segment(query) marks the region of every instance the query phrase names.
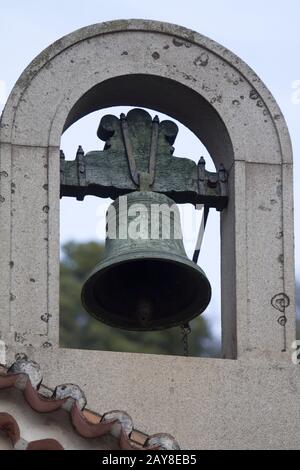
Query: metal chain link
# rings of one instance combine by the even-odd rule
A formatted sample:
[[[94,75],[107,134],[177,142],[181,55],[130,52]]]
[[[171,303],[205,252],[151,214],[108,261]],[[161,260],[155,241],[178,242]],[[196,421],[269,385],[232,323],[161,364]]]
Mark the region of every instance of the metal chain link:
[[[185,357],[188,357],[189,353],[188,337],[191,333],[191,328],[189,324],[190,323],[186,323],[181,325],[181,329],[183,348],[183,353]]]

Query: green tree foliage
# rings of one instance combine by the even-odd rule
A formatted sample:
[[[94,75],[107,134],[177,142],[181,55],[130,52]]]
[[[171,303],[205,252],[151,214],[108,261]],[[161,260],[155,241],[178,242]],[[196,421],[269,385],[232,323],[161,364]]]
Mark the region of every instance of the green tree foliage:
[[[183,355],[183,350],[181,332],[179,328],[174,328],[156,332],[134,332],[113,328],[103,324],[92,317],[83,309],[80,299],[81,287],[90,272],[100,260],[103,252],[103,245],[92,241],[87,243],[68,242],[62,248],[62,255],[60,279],[60,343],[62,347],[98,350],[168,354]],[[213,341],[206,322],[203,318],[199,317],[191,322],[192,332],[189,338],[189,353],[194,356],[217,355],[216,347]]]

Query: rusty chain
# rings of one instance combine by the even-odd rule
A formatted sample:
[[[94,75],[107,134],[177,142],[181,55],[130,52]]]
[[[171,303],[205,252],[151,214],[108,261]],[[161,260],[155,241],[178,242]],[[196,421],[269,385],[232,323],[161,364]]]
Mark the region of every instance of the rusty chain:
[[[186,323],[181,325],[181,329],[183,348],[183,355],[188,358],[189,352],[188,337],[191,333],[191,328],[189,324],[190,323]]]

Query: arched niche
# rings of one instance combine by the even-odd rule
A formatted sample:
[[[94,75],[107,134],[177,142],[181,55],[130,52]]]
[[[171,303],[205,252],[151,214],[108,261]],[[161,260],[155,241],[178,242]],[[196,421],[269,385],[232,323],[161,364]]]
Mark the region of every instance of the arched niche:
[[[49,378],[60,374],[53,362],[66,372],[76,357],[82,375],[78,376],[78,383],[89,380],[90,372],[84,368],[85,361],[95,361],[99,372],[110,374],[113,369],[130,370],[133,355],[127,354],[60,350],[58,342],[59,249],[58,222],[59,200],[59,149],[61,133],[80,117],[96,109],[117,104],[145,106],[164,112],[185,124],[201,139],[216,163],[223,162],[229,173],[229,205],[222,215],[221,227],[222,305],[222,328],[224,357],[247,361],[253,358],[263,362],[271,360],[290,361],[289,347],[295,337],[292,195],[292,154],[288,131],[282,114],[270,92],[251,69],[231,52],[202,35],[174,25],[152,21],[126,20],[93,25],[79,30],[59,40],[40,54],[23,73],[11,93],[1,118],[0,189],[1,200],[0,265],[2,274],[0,280],[0,328],[9,345],[9,358],[17,354],[27,354],[47,365]],[[155,367],[152,357],[142,356],[134,359],[137,372]],[[207,367],[200,360],[191,362],[201,376],[201,367]],[[172,360],[166,357],[159,360],[163,368],[168,368]],[[145,398],[148,394],[141,383],[139,391]],[[211,358],[210,367],[219,368]],[[181,358],[176,358],[177,364],[181,367]],[[166,375],[164,385],[171,378]],[[92,401],[95,394],[91,387]]]

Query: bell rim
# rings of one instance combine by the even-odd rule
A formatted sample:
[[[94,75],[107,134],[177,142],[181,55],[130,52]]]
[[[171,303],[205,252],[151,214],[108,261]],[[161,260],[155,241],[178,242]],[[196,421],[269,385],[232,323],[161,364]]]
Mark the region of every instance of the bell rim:
[[[206,309],[211,301],[212,291],[210,283],[203,269],[187,257],[176,254],[172,254],[172,259],[170,259],[170,253],[166,254],[159,252],[151,252],[151,256],[148,252],[137,252],[120,254],[117,256],[106,258],[98,263],[88,278],[84,283],[81,292],[81,298],[82,304],[87,312],[96,319],[109,326],[130,331],[157,331],[177,327],[194,319],[202,314]],[[165,261],[171,264],[177,264],[184,265],[191,268],[202,275],[202,280],[206,285],[207,298],[203,308],[192,313],[186,318],[184,320],[175,322],[171,326],[158,325],[150,329],[146,327],[129,327],[122,326],[118,323],[112,321],[108,322],[105,318],[110,318],[109,312],[103,313],[99,312],[95,313],[86,303],[84,297],[88,289],[91,290],[93,285],[97,278],[96,274],[99,273],[99,268],[103,272],[111,267],[119,265],[129,261],[136,262],[147,260],[159,260],[157,259]]]

